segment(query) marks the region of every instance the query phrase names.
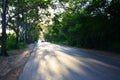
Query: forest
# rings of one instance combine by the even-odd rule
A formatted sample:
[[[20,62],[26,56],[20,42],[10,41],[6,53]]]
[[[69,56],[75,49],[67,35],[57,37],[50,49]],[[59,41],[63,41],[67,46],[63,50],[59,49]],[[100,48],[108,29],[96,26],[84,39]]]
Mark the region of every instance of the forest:
[[[70,0],[65,5],[63,2],[62,6],[63,6],[65,11],[62,13],[56,14],[54,18],[52,18],[53,22],[53,24],[46,27],[44,35],[46,40],[51,42],[56,43],[82,48],[93,49],[109,51],[116,52],[120,52],[120,13],[120,0],[72,0],[74,1]]]
[[[0,34],[0,51],[1,49],[0,55],[2,56],[6,56],[10,55],[6,52],[10,49],[18,49],[23,47],[27,44],[34,42],[38,40],[40,35],[42,35],[45,40],[50,42],[73,46],[81,48],[85,48],[103,50],[118,52],[120,52],[120,23],[120,1],[118,0],[0,0],[0,27],[2,31]],[[5,30],[11,30],[14,32],[13,34],[5,32],[7,31]],[[51,8],[54,12],[49,11]]]

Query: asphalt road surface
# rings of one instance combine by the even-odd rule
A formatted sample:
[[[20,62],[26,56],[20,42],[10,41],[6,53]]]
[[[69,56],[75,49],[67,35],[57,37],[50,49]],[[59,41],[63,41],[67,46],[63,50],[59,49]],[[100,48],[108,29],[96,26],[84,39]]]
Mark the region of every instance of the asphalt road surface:
[[[38,43],[25,66],[18,79],[19,80],[120,80],[120,61],[116,61],[103,56],[99,56],[94,54],[90,54],[86,52],[82,51],[78,49],[62,46],[49,43],[45,42],[41,42],[39,41]]]

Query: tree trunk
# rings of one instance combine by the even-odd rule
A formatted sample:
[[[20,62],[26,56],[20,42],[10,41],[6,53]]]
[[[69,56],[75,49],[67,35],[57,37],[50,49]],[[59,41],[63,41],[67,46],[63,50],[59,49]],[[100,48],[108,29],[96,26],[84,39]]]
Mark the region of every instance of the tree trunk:
[[[7,27],[6,20],[6,12],[7,4],[7,0],[2,0],[2,11],[3,9],[2,16],[2,33],[1,46],[1,52],[2,56],[8,56],[6,46],[6,41],[7,37],[6,32],[6,25]]]
[[[26,33],[27,29],[27,25],[28,24],[24,23],[23,28],[24,29],[23,36],[24,43],[27,44],[27,34]]]
[[[16,32],[16,37],[15,48],[18,49],[19,48],[18,43],[19,45],[19,32]]]
[[[16,33],[16,37],[15,48],[18,49],[19,48],[18,44],[19,40],[18,37],[18,33]]]
[[[15,34],[16,32],[16,37],[15,48],[18,49],[19,47],[18,43],[19,45],[19,29],[20,23],[20,19],[19,15],[17,15],[16,22],[16,30]],[[19,0],[17,0],[18,4],[17,2],[17,12],[19,12]]]
[[[19,15],[17,16],[16,25],[17,23],[16,28],[16,33],[15,31],[16,35],[16,39],[15,48],[18,49],[19,48],[18,43],[19,45],[19,32],[20,20]]]

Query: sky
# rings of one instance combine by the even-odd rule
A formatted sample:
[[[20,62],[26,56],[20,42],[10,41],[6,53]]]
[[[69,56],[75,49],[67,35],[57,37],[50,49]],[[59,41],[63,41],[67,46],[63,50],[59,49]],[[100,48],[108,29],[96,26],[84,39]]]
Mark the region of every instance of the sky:
[[[12,30],[8,30],[7,28],[6,33],[11,33],[11,34],[15,32]],[[2,29],[0,27],[0,33],[2,33]]]

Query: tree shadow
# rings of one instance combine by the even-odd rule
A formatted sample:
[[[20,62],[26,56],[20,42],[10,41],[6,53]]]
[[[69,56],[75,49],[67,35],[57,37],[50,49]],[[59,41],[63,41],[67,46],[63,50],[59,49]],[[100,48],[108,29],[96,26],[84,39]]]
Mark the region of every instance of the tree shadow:
[[[92,56],[87,55],[86,52],[84,55],[83,53],[75,49],[68,48],[56,45],[44,43],[37,46],[29,59],[29,60],[26,65],[24,69],[22,74],[20,75],[19,80],[107,80],[105,79],[114,80],[119,80],[120,78],[117,74],[120,74],[120,69],[114,66],[109,66],[111,65],[101,62],[103,61],[97,60]]]

